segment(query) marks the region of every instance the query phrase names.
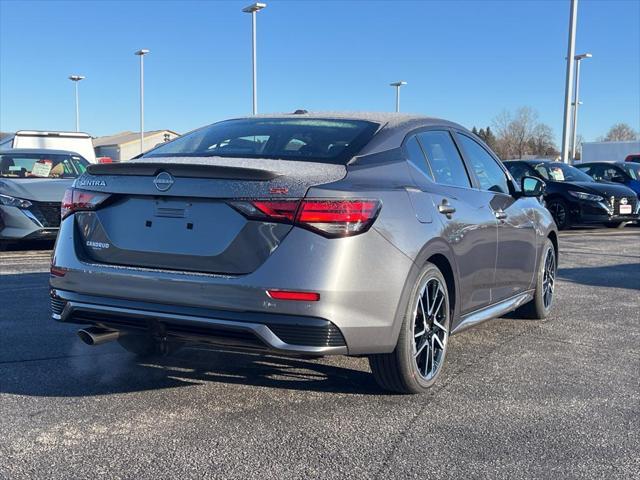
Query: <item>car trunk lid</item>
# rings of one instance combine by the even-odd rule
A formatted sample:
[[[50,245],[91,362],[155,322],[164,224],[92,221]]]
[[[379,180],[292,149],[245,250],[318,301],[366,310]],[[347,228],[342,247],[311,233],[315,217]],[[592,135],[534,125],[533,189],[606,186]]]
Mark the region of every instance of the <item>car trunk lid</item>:
[[[126,163],[93,165],[75,184],[76,188],[109,193],[111,197],[95,211],[77,212],[75,216],[83,255],[90,261],[118,265],[233,275],[247,274],[258,268],[280,244],[292,228],[290,224],[248,219],[228,203],[234,199],[268,199],[303,198],[310,187],[343,179],[346,173],[346,166],[316,162],[226,158],[187,158],[141,159]]]

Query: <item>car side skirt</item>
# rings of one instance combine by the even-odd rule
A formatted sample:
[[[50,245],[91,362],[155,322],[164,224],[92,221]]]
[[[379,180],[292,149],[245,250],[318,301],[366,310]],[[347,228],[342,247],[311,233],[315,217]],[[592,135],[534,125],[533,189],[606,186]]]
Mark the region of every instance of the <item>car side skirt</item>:
[[[499,317],[518,308],[533,299],[534,291],[530,290],[519,294],[489,306],[462,316],[460,323],[451,331],[451,336],[488,320]]]

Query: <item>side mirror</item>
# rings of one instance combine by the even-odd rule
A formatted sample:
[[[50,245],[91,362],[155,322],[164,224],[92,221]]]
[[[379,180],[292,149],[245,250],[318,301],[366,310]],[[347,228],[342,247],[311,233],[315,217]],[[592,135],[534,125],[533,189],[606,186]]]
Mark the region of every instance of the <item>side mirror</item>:
[[[530,176],[524,176],[521,181],[521,188],[522,196],[527,197],[538,197],[544,194],[546,186],[545,182],[544,182],[538,178]]]

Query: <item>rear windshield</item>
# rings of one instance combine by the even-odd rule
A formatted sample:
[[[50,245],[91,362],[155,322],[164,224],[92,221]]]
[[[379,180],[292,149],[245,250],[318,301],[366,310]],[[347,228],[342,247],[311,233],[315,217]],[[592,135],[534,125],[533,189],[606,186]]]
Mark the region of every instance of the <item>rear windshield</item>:
[[[224,121],[197,130],[148,152],[144,157],[210,156],[240,158],[256,158],[312,161],[341,164],[345,163],[359,151],[373,137],[379,125],[369,121],[328,119],[279,119],[257,118]]]
[[[4,153],[0,153],[0,177],[5,178],[13,178],[17,179],[26,178],[75,178],[85,172],[88,162],[82,157],[75,155],[43,154],[26,154]]]

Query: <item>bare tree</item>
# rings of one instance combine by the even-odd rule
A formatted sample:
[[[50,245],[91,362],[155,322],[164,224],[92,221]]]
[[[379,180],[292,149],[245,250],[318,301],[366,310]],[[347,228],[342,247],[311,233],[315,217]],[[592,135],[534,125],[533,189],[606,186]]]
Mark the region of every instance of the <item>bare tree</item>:
[[[520,107],[514,115],[505,110],[498,115],[493,121],[493,126],[496,133],[496,150],[499,156],[504,159],[513,158],[521,158],[525,155],[531,153],[538,154],[536,145],[544,144],[544,151],[548,150],[550,145],[555,152],[555,145],[553,145],[553,133],[549,127],[543,124],[538,124],[538,115],[536,111],[529,107]]]
[[[554,136],[553,131],[550,126],[540,123],[534,128],[528,143],[530,148],[530,153],[539,157],[553,157],[557,156],[559,152],[557,150],[554,143]]]
[[[604,136],[604,141],[632,141],[638,139],[638,132],[632,129],[628,124],[624,123],[617,123],[611,127],[609,131],[605,137]]]

